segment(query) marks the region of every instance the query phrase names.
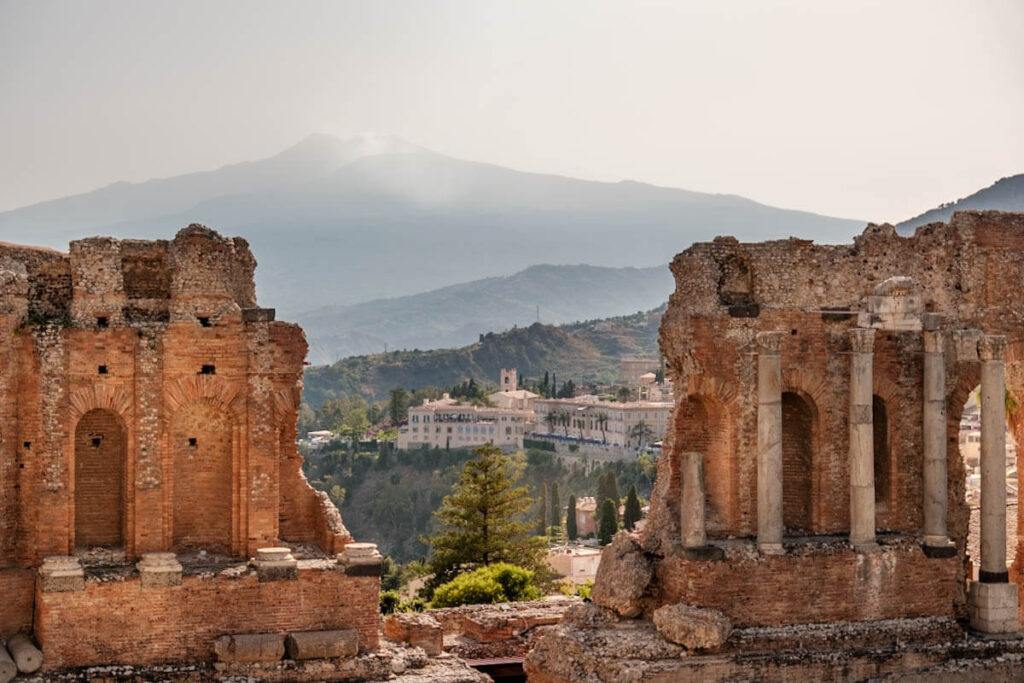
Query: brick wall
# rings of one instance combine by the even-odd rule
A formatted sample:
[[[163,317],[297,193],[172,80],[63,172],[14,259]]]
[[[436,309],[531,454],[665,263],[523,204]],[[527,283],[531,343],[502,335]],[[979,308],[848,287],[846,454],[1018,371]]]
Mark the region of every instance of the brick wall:
[[[239,504],[234,496],[233,483],[234,460],[236,456],[232,425],[228,416],[210,404],[196,402],[178,410],[173,419],[170,437],[174,463],[173,547],[178,548],[201,548],[230,553],[232,548],[232,512]]]
[[[110,547],[123,545],[123,524],[125,476],[124,471],[127,451],[124,431],[116,414],[109,410],[95,409],[86,413],[79,421],[75,431],[75,493],[75,540],[79,547]]]
[[[0,594],[4,602],[0,611],[0,639],[6,640],[10,635],[19,632],[28,632],[32,629],[33,617],[35,574],[32,570],[16,568],[0,568]]]
[[[942,560],[926,558],[917,544],[911,541],[885,547],[878,553],[858,554],[839,543],[782,556],[760,556],[752,546],[727,550],[726,560],[721,562],[696,562],[677,557],[664,558],[657,567],[658,604],[683,603],[722,610],[738,625],[759,626],[838,621],[856,621],[925,616],[953,616],[959,588],[959,561],[956,557]]]
[[[254,571],[237,578],[215,575],[185,576],[181,586],[142,588],[138,577],[113,582],[87,581],[85,591],[65,593],[36,593],[35,631],[47,669],[115,663],[129,664],[213,660],[213,641],[221,635],[256,632],[284,633],[294,631],[353,628],[358,630],[360,650],[372,650],[378,647],[379,612],[378,603],[380,581],[378,577],[351,578],[338,569],[299,569],[299,579],[259,583]]]

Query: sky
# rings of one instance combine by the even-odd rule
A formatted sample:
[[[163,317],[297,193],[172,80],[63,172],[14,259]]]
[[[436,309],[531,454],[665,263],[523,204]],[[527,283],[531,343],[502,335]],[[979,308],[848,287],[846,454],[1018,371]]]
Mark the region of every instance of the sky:
[[[1024,3],[1019,0],[835,0],[731,0],[726,2],[567,0],[300,1],[0,0],[0,211],[115,183],[165,177],[273,155],[314,132],[350,137],[366,132],[389,133],[447,155],[524,170],[608,181],[629,179],[692,190],[742,195],[772,205],[871,221],[900,221],[1024,170]]]

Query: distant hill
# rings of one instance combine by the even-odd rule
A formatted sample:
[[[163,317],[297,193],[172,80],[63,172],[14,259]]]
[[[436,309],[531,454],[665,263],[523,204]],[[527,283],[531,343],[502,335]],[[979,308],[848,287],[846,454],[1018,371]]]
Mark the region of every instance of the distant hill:
[[[947,222],[955,211],[970,209],[984,209],[1008,211],[1024,211],[1024,173],[1001,179],[992,185],[961,199],[941,205],[909,220],[897,224],[897,231],[903,235],[912,234],[917,227],[934,222]]]
[[[367,354],[390,349],[426,349],[458,347],[476,341],[481,334],[529,325],[538,320],[551,324],[603,318],[630,312],[650,310],[666,300],[673,289],[673,277],[666,266],[651,268],[607,268],[583,265],[571,266],[538,265],[507,277],[496,277],[452,286],[413,296],[377,300],[351,306],[326,307],[298,316],[297,321],[303,326],[310,344],[309,361],[315,364],[326,364],[348,356]]]
[[[619,357],[633,355],[657,356],[657,340],[663,306],[653,311],[603,320],[595,320],[558,327],[538,323],[496,334],[490,333],[478,342],[461,348],[426,351],[399,351],[347,358],[329,366],[307,368],[304,377],[303,401],[316,409],[326,400],[358,393],[368,400],[384,400],[391,388],[399,386],[412,390],[430,386],[450,386],[471,377],[478,382],[496,383],[502,368],[517,368],[521,376],[540,377],[546,370],[556,373],[560,383],[571,378],[577,385],[592,382],[613,382],[617,378]]]
[[[368,136],[346,141],[319,134],[271,158],[229,166],[217,170],[137,183],[118,183],[95,191],[0,213],[0,241],[30,243],[66,249],[68,240],[96,234],[152,239],[169,237],[191,222],[203,223],[225,234],[245,236],[260,264],[256,274],[260,304],[278,308],[281,319],[327,305],[350,305],[375,299],[415,294],[460,282],[515,273],[538,262],[645,267],[661,265],[694,242],[725,234],[754,241],[792,236],[844,243],[861,231],[864,223],[767,206],[738,196],[700,193],[633,182],[603,183],[520,171],[446,157],[392,137]]]

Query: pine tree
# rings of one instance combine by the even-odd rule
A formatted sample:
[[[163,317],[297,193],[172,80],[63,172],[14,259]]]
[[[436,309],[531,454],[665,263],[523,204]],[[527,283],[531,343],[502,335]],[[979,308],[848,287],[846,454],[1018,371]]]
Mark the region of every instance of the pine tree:
[[[539,510],[537,521],[537,526],[535,531],[535,535],[542,536],[546,535],[546,531],[548,515],[547,508],[547,485],[542,483],[540,491]]]
[[[598,531],[599,542],[603,545],[607,545],[611,540],[617,530],[618,526],[616,519],[617,515],[614,502],[610,499],[605,499],[601,506],[600,525]]]
[[[635,485],[631,485],[626,500],[623,518],[623,524],[626,529],[631,531],[634,529],[636,522],[642,518],[642,513],[639,500],[637,496]]]
[[[477,457],[464,465],[460,478],[435,514],[441,528],[426,541],[432,548],[429,564],[434,576],[431,583],[435,586],[450,580],[459,573],[498,562],[506,562],[533,570],[541,566],[544,550],[542,540],[528,534],[533,525],[521,519],[533,503],[525,487],[515,486],[525,467],[522,458],[505,455],[499,448],[489,443],[476,449]]]
[[[561,516],[559,494],[558,486],[557,482],[552,482],[550,489],[550,526],[554,527],[560,530],[561,526]]]
[[[567,536],[570,541],[575,541],[578,537],[578,532],[576,516],[576,498],[574,495],[570,495],[568,502],[566,521],[566,528]]]
[[[598,501],[613,500],[612,513],[612,522],[616,528],[618,524],[618,508],[620,500],[617,487],[615,471],[609,469],[599,476],[598,483],[598,489],[596,498]],[[598,511],[598,524],[602,523],[605,512],[605,508],[602,504]]]

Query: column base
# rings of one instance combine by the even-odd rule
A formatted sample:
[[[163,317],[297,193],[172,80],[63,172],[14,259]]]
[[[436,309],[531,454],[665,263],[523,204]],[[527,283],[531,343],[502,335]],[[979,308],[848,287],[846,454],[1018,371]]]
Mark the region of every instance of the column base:
[[[720,561],[724,559],[725,555],[723,549],[712,545],[703,545],[705,546],[685,547],[683,550],[683,555],[687,560],[696,561]]]
[[[943,559],[956,556],[957,552],[956,546],[947,538],[926,536],[922,545],[922,549],[926,557],[934,559]]]
[[[872,540],[873,541],[857,542],[851,541],[851,544],[855,552],[860,553],[873,552],[879,550],[879,545],[876,541]]]
[[[760,553],[764,555],[782,555],[786,553],[781,543],[761,543],[759,542],[757,546]]]
[[[1019,631],[1018,606],[1018,586],[1012,583],[992,583],[970,582],[968,611],[971,628],[985,635],[1011,634]]]

